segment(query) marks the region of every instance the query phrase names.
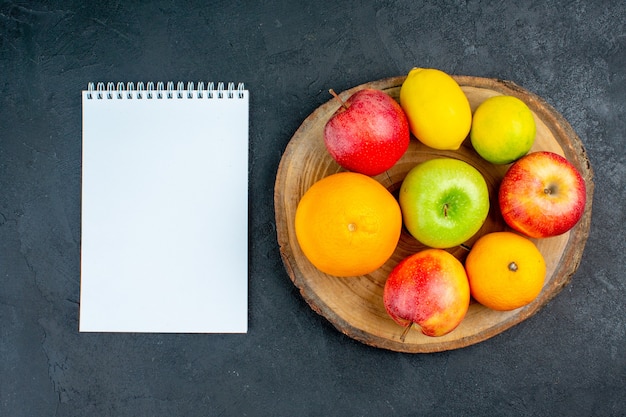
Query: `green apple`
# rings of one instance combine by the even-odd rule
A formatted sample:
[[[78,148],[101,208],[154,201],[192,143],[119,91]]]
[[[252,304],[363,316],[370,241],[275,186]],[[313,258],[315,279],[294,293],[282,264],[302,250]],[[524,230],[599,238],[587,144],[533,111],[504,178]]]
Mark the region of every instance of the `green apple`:
[[[450,158],[436,158],[421,163],[411,169],[404,179],[399,192],[399,201],[403,215],[404,224],[411,235],[423,244],[435,248],[450,248],[461,244],[468,240],[481,228],[487,217],[489,210],[489,195],[487,185],[481,173],[474,167],[463,161]]]

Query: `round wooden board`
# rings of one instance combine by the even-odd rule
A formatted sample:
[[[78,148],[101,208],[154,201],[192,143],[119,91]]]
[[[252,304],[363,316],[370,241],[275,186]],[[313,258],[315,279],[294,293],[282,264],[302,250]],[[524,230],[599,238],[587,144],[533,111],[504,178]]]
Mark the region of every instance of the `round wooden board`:
[[[523,100],[534,113],[537,126],[537,135],[532,151],[547,150],[561,154],[574,164],[584,177],[587,187],[587,205],[583,217],[575,227],[564,235],[543,239],[533,239],[545,258],[547,265],[547,275],[542,292],[532,303],[519,309],[507,312],[493,311],[473,301],[464,320],[453,332],[441,337],[429,337],[422,334],[417,326],[413,326],[404,340],[400,340],[403,329],[387,315],[382,300],[383,287],[389,273],[401,259],[425,248],[404,230],[394,254],[379,270],[365,276],[346,278],[333,277],[317,270],[306,258],[299,247],[294,231],[294,218],[298,202],[311,185],[322,178],[343,170],[327,153],[323,139],[323,130],[326,123],[338,107],[337,101],[331,98],[305,119],[290,141],[282,157],[277,173],[274,195],[277,236],[284,265],[291,279],[311,308],[331,322],[339,331],[356,340],[368,345],[400,352],[423,353],[455,349],[478,343],[496,335],[533,315],[567,284],[578,267],[589,232],[593,191],[593,174],[584,146],[567,121],[541,98],[508,81],[464,76],[453,76],[468,97],[473,111],[483,100],[493,95],[504,94],[515,96]],[[408,151],[391,169],[375,178],[395,195],[406,173],[418,163],[436,157],[450,157],[463,160],[473,165],[484,175],[490,190],[491,208],[489,216],[481,230],[466,244],[470,247],[477,238],[489,232],[508,229],[497,209],[497,188],[508,166],[495,166],[485,161],[476,154],[467,139],[458,151],[441,151],[428,148],[413,138]],[[397,100],[404,77],[394,77],[364,84],[343,92],[339,96],[344,100],[360,89],[371,88],[383,90]],[[468,251],[460,246],[448,250],[463,262]]]

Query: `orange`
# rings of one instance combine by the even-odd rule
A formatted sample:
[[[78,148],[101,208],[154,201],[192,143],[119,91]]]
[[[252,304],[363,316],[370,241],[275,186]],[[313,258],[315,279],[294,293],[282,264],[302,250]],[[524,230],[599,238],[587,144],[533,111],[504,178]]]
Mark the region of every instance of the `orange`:
[[[546,267],[544,258],[533,242],[526,238],[511,232],[493,232],[483,236],[473,245],[466,259],[465,266],[469,281],[471,294],[476,301],[491,309],[504,311],[511,310],[527,305],[537,297],[542,289],[546,273]]]
[[[386,188],[369,176],[352,172],[343,172],[328,176],[316,182],[307,190],[298,204],[295,216],[295,231],[299,245],[307,259],[318,269],[327,274],[344,277],[365,275],[378,269],[391,257],[397,245],[401,233],[402,217],[398,202]]]

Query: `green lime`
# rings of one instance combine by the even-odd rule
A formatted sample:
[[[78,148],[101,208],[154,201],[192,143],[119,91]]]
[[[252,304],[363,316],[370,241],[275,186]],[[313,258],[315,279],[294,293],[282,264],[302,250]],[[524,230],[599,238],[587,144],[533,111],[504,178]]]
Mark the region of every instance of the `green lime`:
[[[496,164],[508,164],[525,155],[531,148],[534,142],[536,133],[536,126],[533,114],[526,104],[521,100],[512,96],[501,95],[488,98],[479,105],[473,115],[470,136],[472,145],[478,154],[487,161]]]

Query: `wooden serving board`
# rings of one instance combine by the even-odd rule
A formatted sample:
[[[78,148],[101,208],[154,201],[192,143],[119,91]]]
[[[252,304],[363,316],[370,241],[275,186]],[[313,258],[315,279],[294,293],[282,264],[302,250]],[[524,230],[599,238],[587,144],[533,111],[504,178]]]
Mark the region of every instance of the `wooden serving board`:
[[[454,76],[466,95],[473,110],[488,97],[500,94],[512,95],[522,99],[534,113],[537,129],[535,143],[531,151],[547,150],[561,154],[574,164],[584,177],[587,187],[587,206],[582,219],[572,230],[560,236],[543,239],[532,239],[544,256],[547,264],[547,275],[542,292],[530,305],[506,313],[491,310],[473,301],[464,320],[453,332],[441,337],[429,337],[422,334],[417,326],[413,326],[402,342],[401,337],[404,328],[398,325],[387,315],[382,300],[383,288],[389,272],[405,257],[425,248],[404,229],[394,255],[379,269],[365,276],[345,278],[331,276],[318,271],[304,256],[297,242],[294,227],[295,210],[302,196],[312,184],[324,177],[344,170],[329,156],[324,144],[323,130],[326,123],[339,106],[332,97],[305,119],[290,141],[282,157],[277,173],[274,195],[277,235],[284,266],[293,283],[313,310],[322,315],[344,334],[367,345],[402,352],[423,353],[457,349],[483,341],[500,333],[533,315],[568,284],[579,265],[590,227],[593,190],[593,172],[583,144],[569,124],[561,115],[541,98],[508,81],[464,76]],[[374,178],[395,195],[408,171],[418,163],[436,157],[451,157],[466,161],[475,167],[484,175],[490,191],[491,209],[487,220],[481,229],[466,245],[471,246],[480,236],[493,231],[508,230],[497,208],[497,193],[499,184],[508,166],[497,166],[484,161],[472,148],[468,138],[458,151],[440,151],[429,148],[412,138],[408,151],[390,170]],[[404,77],[394,77],[364,84],[343,92],[340,97],[344,100],[360,89],[371,88],[383,90],[397,100]],[[448,250],[463,262],[467,254],[467,250],[460,246]]]

